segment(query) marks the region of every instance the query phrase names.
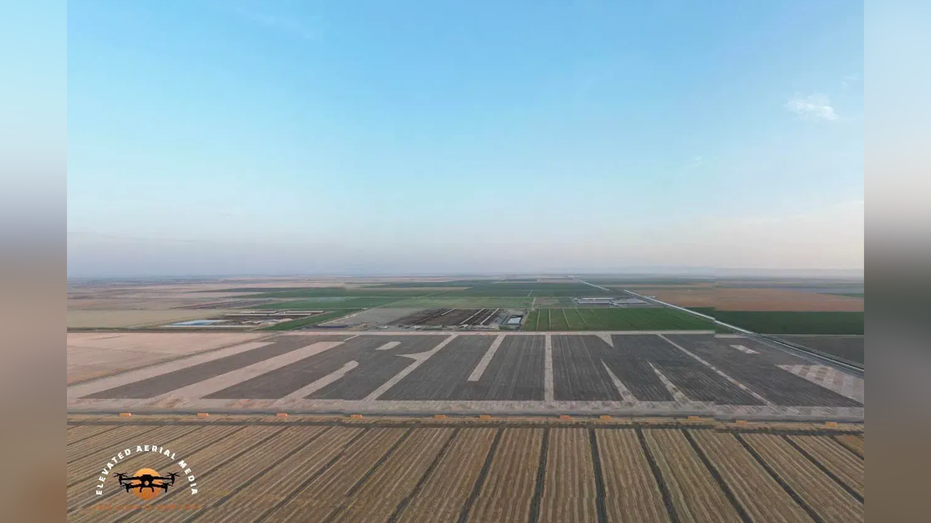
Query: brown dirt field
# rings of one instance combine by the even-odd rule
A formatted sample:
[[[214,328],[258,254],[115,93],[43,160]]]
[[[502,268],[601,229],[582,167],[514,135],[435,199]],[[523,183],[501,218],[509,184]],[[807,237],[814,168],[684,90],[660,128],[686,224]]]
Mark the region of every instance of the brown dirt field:
[[[863,298],[820,294],[790,290],[776,289],[745,289],[737,288],[673,289],[657,287],[637,289],[637,293],[656,296],[657,299],[683,307],[715,307],[720,310],[731,311],[774,311],[825,312],[860,312],[864,310],[864,302]]]
[[[544,491],[540,504],[539,523],[558,523],[572,521],[596,521],[596,489],[589,434],[584,428],[550,431]]]
[[[139,367],[176,357],[246,342],[260,338],[268,334],[236,333],[141,333],[87,332],[87,333],[67,333],[67,384],[112,373]]]
[[[186,309],[157,310],[67,310],[67,328],[119,328],[153,326],[172,322],[216,317],[230,311],[225,310],[203,309],[190,310]]]
[[[518,428],[505,430],[481,491],[472,508],[468,519],[469,523],[487,523],[517,521],[527,521],[530,513],[530,502],[534,492],[540,457],[543,429]]]
[[[784,481],[810,506],[817,512],[825,523],[848,523],[864,521],[864,506],[855,500],[828,476],[806,459],[800,459],[799,453],[787,442],[777,435],[763,434],[746,434],[741,436]]]
[[[811,519],[802,507],[797,504],[751,455],[741,445],[734,436],[726,432],[710,431],[694,431],[691,435],[705,454],[714,465],[740,505],[744,508],[754,521],[765,521],[775,523],[810,523]]]
[[[669,489],[679,520],[683,523],[699,523],[708,521],[740,523],[741,519],[735,510],[716,483],[712,475],[704,466],[681,432],[662,429],[644,430],[645,440]]]

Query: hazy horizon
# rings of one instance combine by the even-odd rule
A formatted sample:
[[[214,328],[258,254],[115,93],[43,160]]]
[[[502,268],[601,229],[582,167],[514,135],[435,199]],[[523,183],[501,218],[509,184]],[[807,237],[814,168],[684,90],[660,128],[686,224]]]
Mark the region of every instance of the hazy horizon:
[[[68,277],[263,274],[619,272],[626,267],[743,267],[772,270],[862,270],[864,242],[863,115],[863,5],[843,1],[618,3],[605,1],[535,5],[438,4],[421,0],[316,4],[246,0],[235,3],[100,0],[68,6]]]

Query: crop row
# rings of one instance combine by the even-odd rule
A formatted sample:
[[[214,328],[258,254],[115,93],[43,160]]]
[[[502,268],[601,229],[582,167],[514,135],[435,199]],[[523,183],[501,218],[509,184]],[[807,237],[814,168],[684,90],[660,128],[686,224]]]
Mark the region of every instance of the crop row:
[[[673,309],[661,308],[592,308],[565,308],[537,309],[531,312],[524,323],[523,330],[538,331],[564,331],[609,330],[623,331],[634,330],[712,330],[713,326],[710,322]]]
[[[195,518],[200,522],[264,521],[320,523],[324,521],[461,522],[521,521],[544,522],[579,521],[634,521],[650,523],[717,521],[725,522],[762,521],[781,523],[863,521],[863,460],[837,439],[827,436],[728,433],[704,429],[560,428],[467,427],[463,426],[401,428],[376,424],[350,426],[224,425],[133,425],[108,431],[77,430],[72,447],[80,447],[82,434],[104,447],[118,446],[134,435],[127,428],[147,428],[146,439],[169,442],[202,478],[198,513],[154,511],[136,513],[81,510],[124,500],[125,493],[112,486],[104,498],[97,498],[90,487],[99,472],[79,469],[88,475],[69,487],[69,521],[122,521],[133,515],[133,520],[169,523]],[[158,503],[181,503],[191,497],[183,484],[158,498]],[[142,466],[145,458],[133,458],[126,466]],[[100,458],[85,450],[83,460]],[[69,483],[79,470],[69,467]]]

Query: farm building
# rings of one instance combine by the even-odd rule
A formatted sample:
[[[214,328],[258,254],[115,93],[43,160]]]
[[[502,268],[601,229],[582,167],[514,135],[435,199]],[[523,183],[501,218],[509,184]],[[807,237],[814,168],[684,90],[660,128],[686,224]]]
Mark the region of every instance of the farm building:
[[[573,298],[574,302],[579,305],[611,305],[615,298],[611,297],[580,297],[578,298]]]

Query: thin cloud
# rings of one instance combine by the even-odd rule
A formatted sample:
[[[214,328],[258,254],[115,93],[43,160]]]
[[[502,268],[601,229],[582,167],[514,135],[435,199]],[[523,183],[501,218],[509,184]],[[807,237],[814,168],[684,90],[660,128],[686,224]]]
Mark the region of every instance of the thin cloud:
[[[824,95],[815,93],[804,97],[797,96],[791,99],[785,104],[785,108],[794,113],[798,118],[806,120],[822,120],[833,121],[839,119],[828,97]]]

